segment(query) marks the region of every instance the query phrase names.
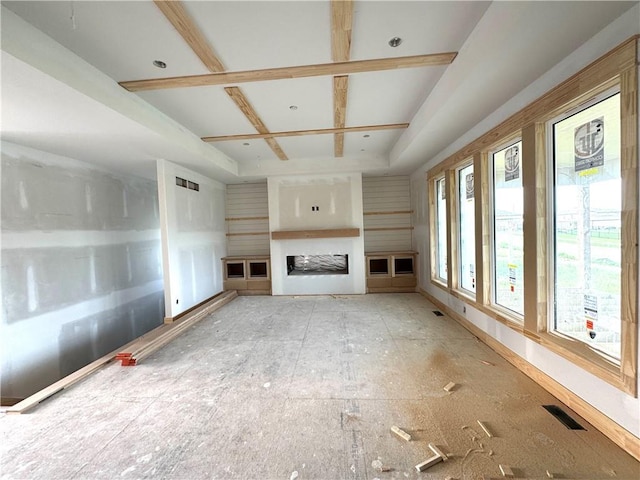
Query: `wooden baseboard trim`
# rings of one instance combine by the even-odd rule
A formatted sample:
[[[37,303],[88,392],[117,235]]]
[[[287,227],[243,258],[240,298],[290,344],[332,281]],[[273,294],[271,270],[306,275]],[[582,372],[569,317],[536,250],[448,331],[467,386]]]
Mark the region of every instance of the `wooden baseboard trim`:
[[[205,304],[200,306],[195,310],[191,309],[188,316],[183,316],[176,322],[169,324],[165,324],[152,331],[153,335],[142,339],[129,347],[117,353],[116,359],[121,361],[122,366],[135,366],[142,360],[173,340],[173,339],[211,313],[225,305],[237,297],[237,292],[233,290],[224,292],[216,296]]]
[[[419,287],[418,292],[439,308],[443,312],[459,323],[506,360],[578,414],[630,455],[640,462],[640,439],[614,421],[580,397],[524,359],[516,354],[507,347],[473,324],[423,289]]]
[[[174,324],[163,324],[130,342],[116,350],[107,354],[73,373],[6,409],[6,414],[23,414],[45,400],[78,382],[114,360],[122,351],[134,351],[142,346],[152,344],[157,345],[167,338],[167,332],[187,323],[190,325],[198,321],[207,314],[232,300],[236,296],[235,292],[227,292],[218,295],[189,311],[191,315]],[[144,354],[150,354],[151,350],[145,350]],[[200,307],[197,312],[193,309]],[[187,315],[185,311],[181,316]]]
[[[80,369],[37,392],[11,407],[6,410],[6,414],[22,414],[33,408],[48,398],[80,381],[89,375],[115,359],[115,357],[120,350],[131,346],[145,336],[135,339],[119,349],[109,353]]]
[[[202,308],[209,303],[215,300],[219,296],[224,292],[221,292],[208,298],[204,300],[184,311],[180,313],[173,317],[164,317],[164,323],[167,324],[173,323],[181,318],[186,316],[197,310]]]

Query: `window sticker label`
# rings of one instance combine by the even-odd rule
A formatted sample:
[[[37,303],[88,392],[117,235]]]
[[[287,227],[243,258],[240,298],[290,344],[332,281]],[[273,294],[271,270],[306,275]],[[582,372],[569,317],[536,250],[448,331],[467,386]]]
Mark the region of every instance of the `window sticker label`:
[[[467,175],[466,175],[465,179],[466,193],[466,199],[468,200],[473,199],[474,195],[474,175],[475,174],[471,173]]]
[[[508,264],[509,273],[508,274],[508,278],[511,292],[515,292],[516,278],[516,273],[517,265],[513,264]]]
[[[520,157],[519,148],[517,145],[507,149],[505,153],[505,181],[510,181],[519,178],[520,162]]]
[[[583,124],[575,128],[574,137],[575,167],[575,171],[578,172],[600,166],[604,165],[604,119],[601,117]]]
[[[598,317],[597,296],[593,295],[585,294],[584,297],[584,313],[586,322],[586,326],[587,330],[594,330],[594,324]]]

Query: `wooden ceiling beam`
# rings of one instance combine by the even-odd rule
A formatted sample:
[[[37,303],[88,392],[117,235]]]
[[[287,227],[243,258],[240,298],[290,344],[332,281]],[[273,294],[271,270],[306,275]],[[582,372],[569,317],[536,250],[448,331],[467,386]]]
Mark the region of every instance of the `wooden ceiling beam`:
[[[156,5],[187,43],[207,68],[210,72],[224,72],[226,69],[213,50],[200,30],[195,24],[180,1],[171,1],[153,0]]]
[[[235,84],[242,83],[289,79],[334,75],[344,75],[407,68],[416,68],[429,66],[448,65],[453,61],[457,54],[456,52],[399,57],[311,65],[233,72],[225,72],[187,76],[128,81],[118,82],[122,87],[132,92],[149,90]]]
[[[347,102],[348,76],[335,76],[333,80],[334,127],[341,130],[345,126]],[[344,149],[344,132],[334,133],[334,153],[335,157],[342,157]]]
[[[245,134],[221,136],[214,136],[202,137],[203,141],[211,143],[225,141],[233,141],[271,138],[314,135],[361,132],[409,128],[409,123],[398,123],[396,124],[389,124],[333,128],[306,130],[289,131],[252,134]]]
[[[225,91],[230,97],[251,123],[257,131],[265,136],[263,137],[270,147],[280,160],[288,160],[288,158],[283,151],[277,142],[270,133],[252,106],[242,92],[238,87],[225,87]]]
[[[351,36],[353,19],[353,2],[350,0],[331,0],[331,19],[332,41],[332,60],[335,62],[344,62],[349,61],[350,57]]]
[[[331,0],[331,34],[332,58],[334,62],[348,62],[350,58],[351,36],[353,20],[353,2],[350,0]],[[344,128],[346,119],[348,83],[348,75],[340,75],[333,78],[333,93],[334,127],[338,129]],[[344,132],[334,133],[334,157],[342,157],[344,152]]]

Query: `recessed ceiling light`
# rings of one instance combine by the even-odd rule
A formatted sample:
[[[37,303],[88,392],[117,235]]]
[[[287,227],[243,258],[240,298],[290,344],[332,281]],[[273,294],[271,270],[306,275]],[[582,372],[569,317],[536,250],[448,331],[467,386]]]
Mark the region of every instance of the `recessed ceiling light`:
[[[244,142],[243,144],[244,146],[248,146],[251,144],[248,142]]]
[[[296,105],[290,105],[289,108],[290,110],[294,111],[298,109],[298,106]]]
[[[153,65],[159,68],[161,68],[163,69],[167,67],[166,63],[160,60],[154,60],[153,63]]]
[[[397,47],[402,43],[402,39],[399,37],[394,37],[390,39],[388,43],[391,47]]]
[[[363,138],[369,138],[370,136],[370,134],[367,134],[363,135]]]

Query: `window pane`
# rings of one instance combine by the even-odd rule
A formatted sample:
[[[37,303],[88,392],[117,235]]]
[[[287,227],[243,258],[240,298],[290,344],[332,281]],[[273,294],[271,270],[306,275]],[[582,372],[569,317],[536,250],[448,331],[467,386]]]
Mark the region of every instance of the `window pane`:
[[[523,192],[521,170],[521,141],[503,149],[493,154],[493,218],[494,302],[521,315],[524,315],[523,274]]]
[[[437,233],[437,276],[441,279],[446,282],[447,278],[447,232],[446,209],[446,198],[445,179],[443,178],[436,181],[436,209],[437,223],[436,227]]]
[[[555,190],[554,195],[555,216],[554,239],[555,292],[555,331],[585,342],[615,358],[620,358],[621,304],[621,248],[620,95],[616,94],[553,125]]]
[[[459,256],[459,270],[460,274],[459,283],[460,287],[469,291],[475,292],[475,225],[474,186],[473,165],[470,165],[458,171],[458,202],[460,211],[459,214],[459,243],[460,247]]]

